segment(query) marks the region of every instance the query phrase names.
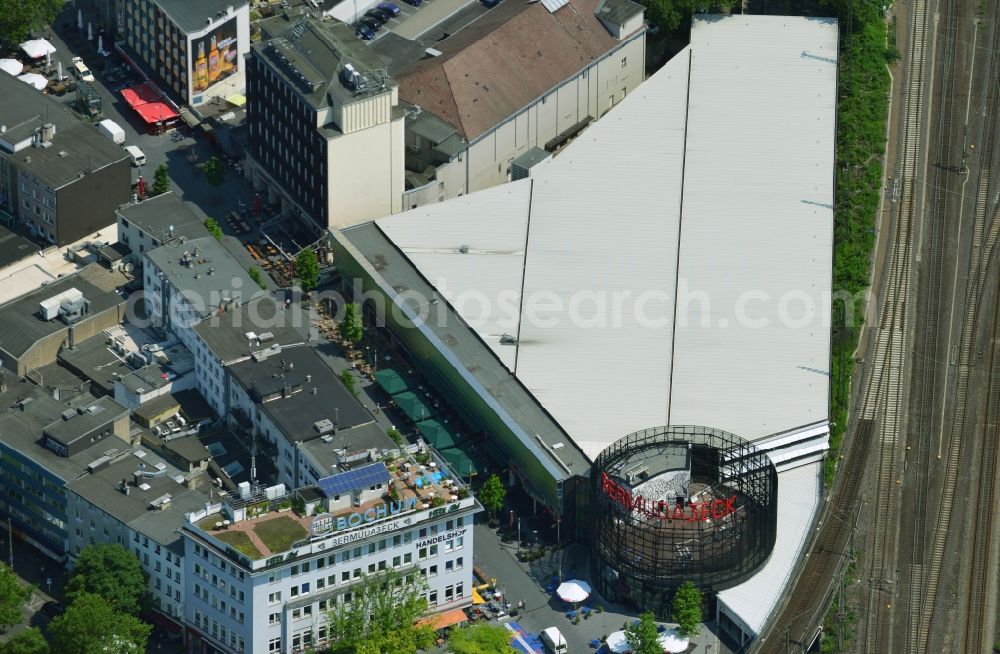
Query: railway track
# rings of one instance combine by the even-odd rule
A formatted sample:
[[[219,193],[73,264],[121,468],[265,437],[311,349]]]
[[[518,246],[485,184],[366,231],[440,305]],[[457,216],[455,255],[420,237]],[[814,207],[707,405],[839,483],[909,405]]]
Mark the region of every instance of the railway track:
[[[969,477],[959,473],[970,464],[970,454],[975,457],[976,509],[973,514],[971,561],[964,569],[971,571],[959,638],[964,645],[959,652],[986,652],[992,631],[985,633],[984,625],[992,625],[992,619],[983,613],[990,604],[987,594],[994,503],[996,464],[996,438],[982,433],[972,436],[969,432],[969,393],[976,369],[975,345],[983,294],[991,280],[989,276],[990,263],[996,256],[1000,230],[1000,212],[989,209],[989,197],[995,190],[991,184],[997,125],[996,109],[1000,106],[1000,90],[995,79],[1000,66],[1000,32],[994,30],[985,103],[987,108],[978,177],[975,181],[976,197],[968,283],[964,300],[965,307],[957,354],[953,361],[949,351],[948,364],[955,367],[954,414],[947,431],[944,420],[946,401],[941,401],[938,455],[944,462],[942,477],[944,483],[929,540],[920,551],[914,550],[914,560],[920,555],[923,585],[919,590],[918,611],[912,613],[910,628],[912,651],[919,652],[928,648],[928,632],[938,610],[937,597],[949,538],[952,534],[952,516],[960,481]]]
[[[894,220],[886,284],[876,334],[876,347],[872,371],[862,405],[862,419],[875,422],[877,429],[875,440],[878,465],[875,471],[874,489],[880,507],[873,515],[872,537],[869,547],[869,586],[863,628],[863,650],[875,654],[893,651],[891,614],[892,600],[897,591],[895,558],[898,527],[897,515],[899,494],[897,488],[900,469],[900,450],[904,440],[903,415],[909,325],[912,264],[916,250],[918,170],[923,121],[924,96],[926,85],[928,20],[931,14],[929,0],[914,0],[910,21],[909,53],[904,78],[903,136],[900,157],[900,201]]]

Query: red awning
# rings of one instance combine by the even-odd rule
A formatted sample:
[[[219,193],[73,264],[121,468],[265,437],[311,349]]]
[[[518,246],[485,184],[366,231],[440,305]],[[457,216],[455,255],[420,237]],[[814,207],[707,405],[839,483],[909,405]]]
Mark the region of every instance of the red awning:
[[[468,618],[462,609],[453,609],[420,619],[417,624],[421,625],[430,625],[435,631],[441,629],[466,622]]]
[[[178,117],[178,113],[163,102],[150,102],[137,106],[133,107],[140,116],[147,124],[152,124],[172,120]]]
[[[131,88],[127,88],[122,91],[122,96],[131,107],[137,107],[149,103],[159,102],[160,98],[154,90],[144,83]]]

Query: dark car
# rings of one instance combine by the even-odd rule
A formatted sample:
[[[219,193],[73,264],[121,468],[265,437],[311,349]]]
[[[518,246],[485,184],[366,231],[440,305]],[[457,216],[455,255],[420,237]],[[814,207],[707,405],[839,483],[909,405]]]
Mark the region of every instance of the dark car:
[[[366,25],[359,23],[356,27],[356,35],[360,38],[364,40],[370,40],[374,38],[375,32],[370,28]]]
[[[380,2],[377,6],[378,9],[385,11],[389,13],[393,16],[398,16],[401,12],[400,8],[395,4],[391,2]]]
[[[402,0],[405,2],[410,5],[414,7],[420,7],[422,3],[422,0]]]
[[[369,17],[365,17],[358,21],[358,26],[365,26],[373,32],[378,32],[381,28],[381,23],[377,20]]]
[[[367,11],[364,16],[373,20],[378,21],[380,25],[386,23],[391,17],[390,13],[377,8],[374,8]]]

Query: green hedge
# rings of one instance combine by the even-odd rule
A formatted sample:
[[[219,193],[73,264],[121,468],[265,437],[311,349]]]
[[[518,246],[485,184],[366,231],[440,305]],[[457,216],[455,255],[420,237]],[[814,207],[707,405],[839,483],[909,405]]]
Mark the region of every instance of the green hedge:
[[[846,292],[853,300],[852,313],[846,314],[846,301],[836,301],[833,308],[833,340],[831,370],[831,428],[830,451],[825,463],[824,476],[827,486],[832,482],[847,421],[853,358],[863,320],[862,294],[869,284],[872,251],[874,246],[885,155],[885,131],[891,82],[886,65],[896,62],[899,53],[887,44],[887,26],[881,15],[882,7],[878,2],[848,0],[839,7],[841,37],[838,88],[838,117],[833,288],[835,292]]]

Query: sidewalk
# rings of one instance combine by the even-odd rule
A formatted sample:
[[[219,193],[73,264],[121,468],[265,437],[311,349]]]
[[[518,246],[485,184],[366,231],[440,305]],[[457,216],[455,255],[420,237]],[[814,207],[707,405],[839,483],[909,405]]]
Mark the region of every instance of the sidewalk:
[[[426,4],[403,24],[391,31],[399,36],[411,40],[415,40],[421,35],[436,26],[443,21],[470,5],[474,4],[477,0],[434,0],[434,2]]]

